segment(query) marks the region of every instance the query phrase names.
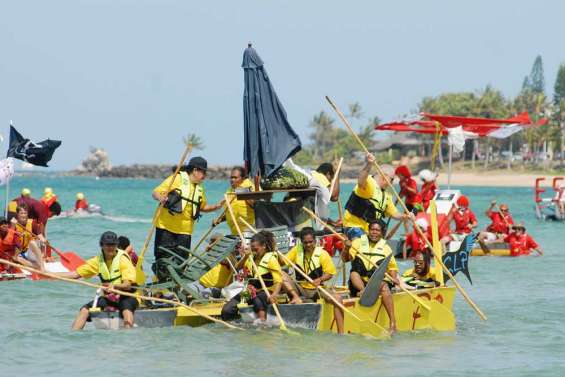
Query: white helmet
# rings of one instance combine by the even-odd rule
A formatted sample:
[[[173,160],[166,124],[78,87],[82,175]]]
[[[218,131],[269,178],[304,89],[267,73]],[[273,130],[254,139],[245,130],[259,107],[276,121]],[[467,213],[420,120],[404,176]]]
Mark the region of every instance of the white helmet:
[[[414,222],[423,230],[427,230],[429,226],[427,219],[423,218],[419,218]]]
[[[430,182],[434,181],[437,177],[437,173],[433,172],[428,169],[424,169],[420,171],[418,175],[421,180],[426,182]]]

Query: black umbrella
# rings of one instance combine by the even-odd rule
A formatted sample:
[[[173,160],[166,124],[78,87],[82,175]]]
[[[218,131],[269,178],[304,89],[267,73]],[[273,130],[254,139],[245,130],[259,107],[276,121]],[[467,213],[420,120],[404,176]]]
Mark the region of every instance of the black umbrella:
[[[242,66],[244,70],[245,86],[243,99],[244,117],[244,156],[251,178],[259,175],[267,177],[277,170],[285,161],[301,149],[301,141],[288,122],[286,112],[279,100],[263,66],[263,62],[250,43],[244,52]]]

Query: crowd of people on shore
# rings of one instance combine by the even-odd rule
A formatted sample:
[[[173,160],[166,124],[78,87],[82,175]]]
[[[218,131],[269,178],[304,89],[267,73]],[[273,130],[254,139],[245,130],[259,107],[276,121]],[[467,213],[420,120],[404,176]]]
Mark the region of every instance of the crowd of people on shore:
[[[335,166],[329,163],[322,164],[314,171],[304,169],[311,188],[316,190],[316,213],[325,215],[321,220],[340,227],[347,238],[340,252],[340,264],[350,263],[348,289],[351,297],[361,297],[370,278],[382,262],[387,258],[386,277],[379,287],[382,300],[390,321],[390,331],[394,332],[396,327],[392,294],[396,288],[412,289],[437,287],[441,280],[432,268],[431,227],[425,213],[438,188],[436,184],[437,174],[425,169],[418,174],[423,182],[420,189],[408,166],[381,165],[379,174],[370,174],[376,158],[367,153],[365,166],[360,170],[357,181],[346,203],[343,217],[336,222],[329,219],[329,203],[338,200],[340,187]],[[338,273],[330,254],[316,240],[324,226],[319,220],[311,227],[303,227],[298,234],[298,243],[284,256],[278,254],[272,233],[263,230],[253,234],[248,245],[240,243],[229,257],[203,275],[192,287],[204,296],[221,297],[222,291],[235,280],[244,278],[247,283],[243,291],[228,299],[222,311],[222,318],[228,320],[237,317],[239,303],[243,300],[253,307],[260,322],[265,320],[268,305],[276,302],[278,295],[285,292],[290,304],[296,304],[321,298],[333,303],[338,332],[343,332],[343,312],[335,302],[341,302],[342,296],[318,289],[327,285]],[[203,157],[193,157],[178,173],[170,175],[153,190],[152,198],[164,206],[155,221],[154,256],[156,262],[167,256],[162,248],[172,250],[185,260],[189,257],[185,250],[191,250],[194,227],[202,213],[224,210],[214,221],[212,227],[226,221],[232,235],[237,237],[240,232],[253,232],[255,223],[254,200],[237,198],[236,193],[251,192],[258,189],[248,177],[244,168],[237,166],[231,170],[229,187],[226,193],[229,199],[210,204],[207,200],[203,183],[206,178],[207,162]],[[128,239],[106,231],[100,238],[101,253],[76,270],[60,275],[69,278],[86,278],[98,275],[108,292],[113,288],[133,292],[136,283],[135,266],[137,257]],[[28,195],[22,191],[22,196],[16,199],[15,220],[12,226],[7,219],[0,219],[0,237],[3,245],[12,242],[19,251],[27,247],[27,253],[15,253],[19,263],[33,263],[43,270],[44,256],[41,251],[49,212],[30,216],[32,212]],[[476,237],[483,249],[493,242],[508,242],[513,255],[523,255],[535,250],[541,254],[541,250],[522,225],[514,223],[507,205],[501,204],[496,211],[494,200],[486,212],[492,223]],[[459,241],[475,231],[478,224],[467,197],[461,195],[439,225],[444,252],[451,241]],[[403,256],[412,258],[414,266],[401,274],[388,241],[387,230],[391,218],[405,224],[406,230]],[[120,311],[126,325],[131,327],[138,300],[106,295],[97,303],[101,308],[112,307]],[[389,189],[397,177],[399,182],[399,195],[408,211],[399,211]],[[48,189],[40,202],[52,214],[56,214],[56,196]],[[89,318],[90,303],[83,307],[73,325],[75,329],[81,329]],[[76,210],[88,207],[84,195],[77,195]],[[37,237],[22,237],[22,230]],[[415,224],[409,233],[409,224]],[[216,235],[211,244],[220,236]]]

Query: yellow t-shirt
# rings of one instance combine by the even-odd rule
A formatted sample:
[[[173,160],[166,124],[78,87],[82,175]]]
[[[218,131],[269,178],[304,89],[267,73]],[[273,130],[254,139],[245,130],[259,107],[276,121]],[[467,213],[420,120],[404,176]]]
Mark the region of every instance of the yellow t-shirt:
[[[100,256],[96,256],[89,259],[82,265],[77,268],[76,271],[81,277],[86,278],[90,278],[99,274],[99,260]],[[122,282],[126,280],[130,281],[132,283],[136,283],[136,270],[131,261],[126,255],[122,255],[119,266],[121,274],[121,278]],[[111,267],[111,263],[106,262],[109,271]]]
[[[204,287],[209,288],[223,288],[230,284],[232,272],[229,266],[226,266],[220,263],[214,267],[201,277],[199,281]]]
[[[376,194],[376,190],[380,190],[375,179],[371,176],[368,176],[364,189],[356,185],[354,189],[355,194],[364,199],[370,199]],[[344,227],[357,227],[362,229],[366,232],[368,232],[368,223],[364,220],[352,214],[347,209],[345,212],[343,221]],[[387,217],[394,216],[398,212],[393,202],[391,194],[386,193],[382,193],[386,195],[385,201],[386,199],[385,216]]]
[[[321,186],[329,188],[331,184],[331,183],[324,174],[320,173],[316,171],[312,171],[311,173],[313,178],[317,180],[320,184]]]
[[[272,276],[272,280],[273,284],[282,283],[282,270],[277,257],[274,253],[270,259],[269,259],[267,264],[262,266],[268,270],[268,272],[263,272],[263,276],[270,272]],[[250,271],[253,271],[253,276],[257,276],[254,270],[253,270],[251,260],[247,259],[245,263],[246,268]],[[258,268],[261,270],[260,263],[256,262]],[[268,286],[269,283],[266,280],[265,282]],[[269,288],[270,292],[273,289]]]
[[[242,232],[247,230],[247,226],[239,219],[241,217],[248,223],[254,227],[255,219],[254,209],[250,206],[249,206],[245,200],[233,200],[231,203],[232,208],[238,224]],[[226,215],[226,222],[230,229],[232,235],[237,235],[238,233],[231,216],[227,210]],[[254,191],[253,183],[249,179],[245,179],[237,188],[249,188]],[[231,193],[235,191],[231,186],[227,191],[228,194]],[[232,196],[228,195],[229,200]]]
[[[415,275],[414,268],[408,268],[402,275],[402,277],[408,278],[410,277],[414,277],[419,280],[425,281],[430,279],[436,282],[439,282],[439,278],[437,276],[436,272],[437,272],[434,268],[430,268],[428,272],[425,276],[420,276],[416,274]]]
[[[321,249],[319,261],[322,268],[323,273],[332,275],[336,275],[336,268],[331,257],[327,252],[327,251],[319,247],[316,249]],[[296,264],[308,275],[311,271],[312,266],[308,267],[308,263],[306,261],[310,258],[304,257],[306,266],[302,266],[298,265],[298,246],[295,246],[290,250],[286,256],[292,263]],[[316,289],[316,287],[307,281],[299,281],[301,286],[307,289]],[[298,280],[303,279],[303,277],[299,272],[295,272]]]
[[[194,221],[192,217],[193,213],[193,205],[187,202],[182,213],[172,215],[166,208],[162,209],[156,223],[156,227],[162,229],[178,234],[186,234],[190,235],[193,231]],[[173,176],[173,174],[167,178],[158,186],[153,190],[162,194],[168,194],[167,189],[168,189]],[[171,187],[171,191],[175,189],[181,189],[181,179],[180,174],[177,174]],[[198,185],[191,183],[189,199],[191,198]],[[203,187],[202,190],[202,197],[201,208],[204,208],[206,204],[206,199]]]
[[[352,259],[356,258],[357,252],[361,250],[361,238],[357,238],[352,241],[352,245],[350,249],[349,248],[349,253]],[[387,271],[399,271],[399,269],[395,259],[394,255],[392,255],[388,265]],[[387,255],[393,254],[392,250],[388,244],[385,244],[383,248],[382,253],[386,259]],[[368,258],[371,256],[367,256]],[[371,247],[371,243],[370,244]]]

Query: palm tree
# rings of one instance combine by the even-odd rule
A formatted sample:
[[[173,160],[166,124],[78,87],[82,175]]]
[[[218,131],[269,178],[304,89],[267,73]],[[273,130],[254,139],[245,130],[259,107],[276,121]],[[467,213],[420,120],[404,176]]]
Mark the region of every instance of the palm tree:
[[[191,144],[193,149],[200,150],[204,150],[205,146],[201,138],[195,134],[187,134],[183,139],[184,144],[187,145]]]
[[[335,129],[336,131],[335,120],[322,110],[318,115],[315,115],[309,125],[314,131],[310,136],[310,137],[314,143],[314,155],[316,159],[320,159],[324,154],[330,150],[334,143]]]

